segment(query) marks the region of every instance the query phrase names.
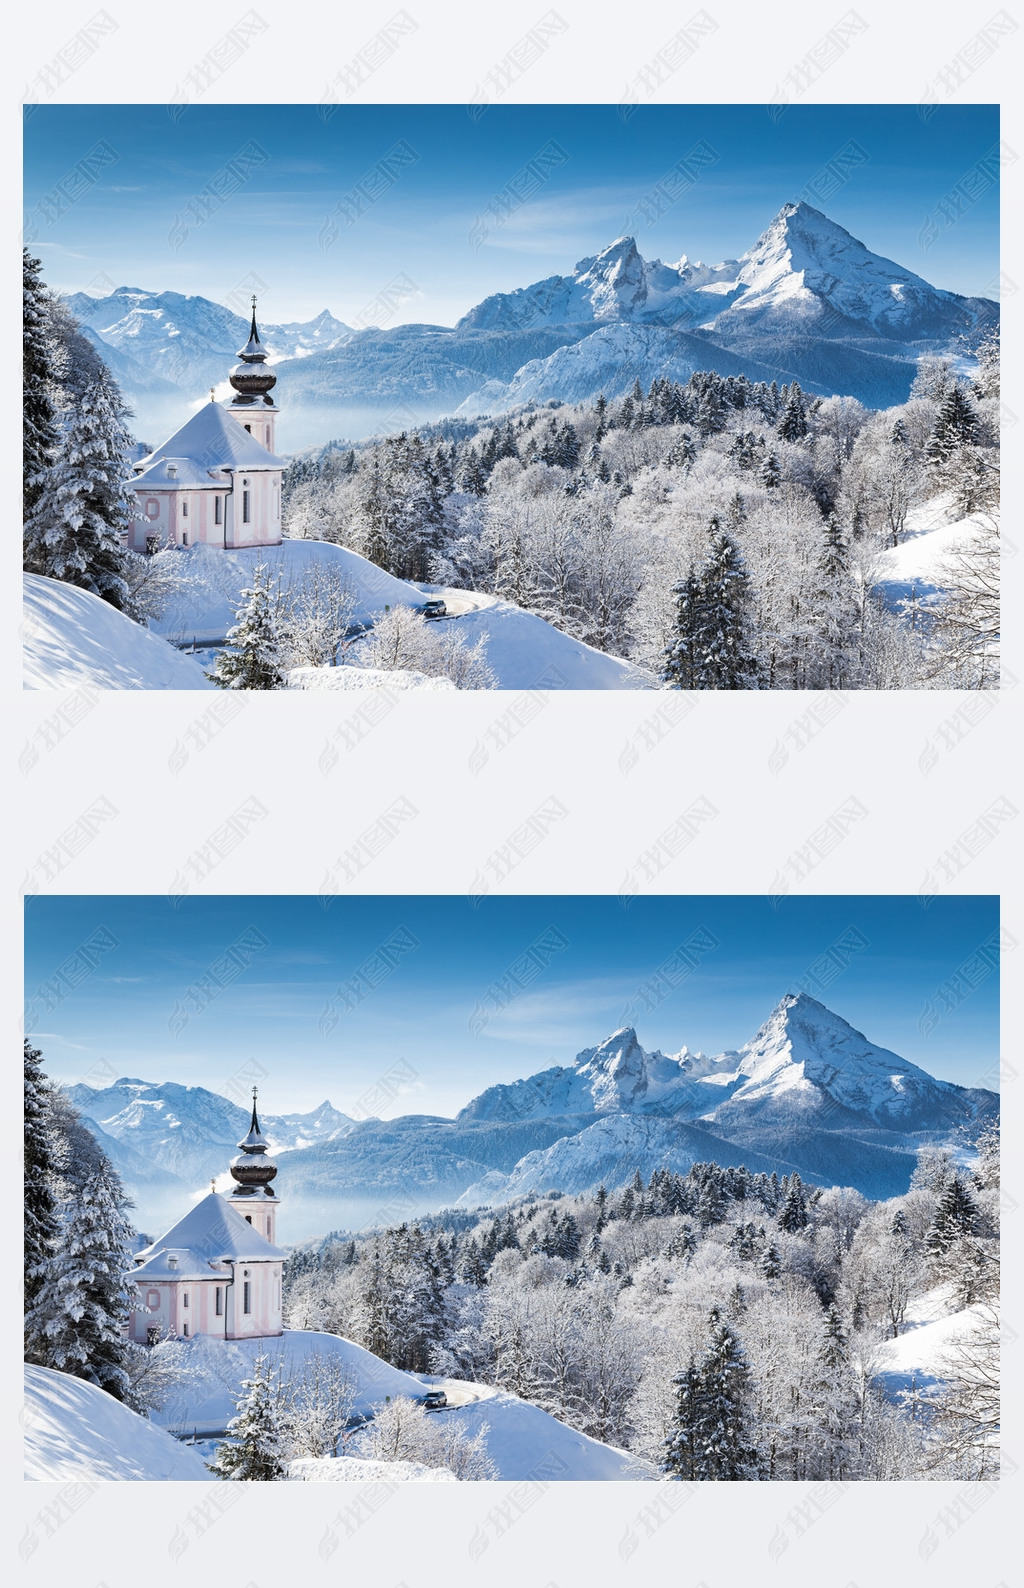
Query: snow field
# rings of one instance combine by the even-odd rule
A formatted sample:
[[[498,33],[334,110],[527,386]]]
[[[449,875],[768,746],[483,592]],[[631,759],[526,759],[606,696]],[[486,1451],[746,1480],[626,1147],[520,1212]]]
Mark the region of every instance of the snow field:
[[[210,1476],[200,1455],[179,1443],[161,1428],[133,1412],[99,1388],[74,1377],[40,1367],[26,1366],[24,1427],[25,1479],[53,1482],[127,1480],[174,1480],[209,1481]]]
[[[89,684],[100,689],[206,690],[214,688],[197,660],[182,653],[90,592],[43,576],[24,575],[24,687],[32,689],[70,688]]]

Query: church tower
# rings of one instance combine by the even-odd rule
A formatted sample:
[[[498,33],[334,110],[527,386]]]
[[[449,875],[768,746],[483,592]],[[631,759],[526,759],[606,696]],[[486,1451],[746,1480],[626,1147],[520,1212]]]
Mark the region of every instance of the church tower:
[[[236,394],[226,408],[255,439],[273,453],[275,442],[275,421],[279,410],[270,394],[276,384],[276,377],[270,369],[265,367],[267,355],[261,343],[256,322],[256,295],[252,299],[252,317],[249,340],[237,355],[241,361],[231,372],[229,381]]]
[[[271,1184],[278,1172],[277,1165],[268,1154],[268,1144],[260,1129],[257,1114],[257,1089],[254,1085],[252,1115],[249,1133],[238,1144],[241,1153],[230,1164],[230,1173],[236,1184],[231,1193],[232,1205],[272,1246],[276,1239],[276,1214],[280,1203]]]

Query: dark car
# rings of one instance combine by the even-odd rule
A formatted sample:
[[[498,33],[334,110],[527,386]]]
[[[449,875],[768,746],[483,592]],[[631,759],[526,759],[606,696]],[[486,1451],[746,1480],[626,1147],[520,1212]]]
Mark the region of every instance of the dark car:
[[[425,618],[440,618],[445,616],[447,611],[445,601],[441,598],[430,598],[421,609],[422,613]]]
[[[432,1390],[423,1396],[420,1403],[426,1411],[433,1411],[442,1409],[447,1406],[447,1398],[444,1390]]]

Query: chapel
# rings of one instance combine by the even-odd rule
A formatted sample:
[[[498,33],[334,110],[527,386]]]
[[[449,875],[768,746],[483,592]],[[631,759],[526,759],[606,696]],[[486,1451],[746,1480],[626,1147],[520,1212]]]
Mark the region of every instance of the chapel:
[[[215,401],[212,388],[209,400],[164,443],[136,462],[133,483],[141,515],[132,526],[129,543],[134,550],[149,553],[168,545],[184,547],[201,544],[228,550],[281,544],[281,498],[284,461],[274,453],[277,407],[271,394],[277,382],[258,334],[254,296],[249,340],[237,355],[240,361],[227,377],[234,394],[225,404]]]
[[[136,1288],[137,1301],[129,1323],[129,1338],[142,1345],[170,1337],[187,1338],[200,1335],[228,1340],[282,1335],[282,1269],[286,1253],[275,1245],[278,1198],[272,1184],[278,1172],[259,1124],[254,1086],[251,1125],[228,1169],[236,1184],[228,1195],[212,1190],[162,1236],[136,1254],[135,1265],[124,1277]]]

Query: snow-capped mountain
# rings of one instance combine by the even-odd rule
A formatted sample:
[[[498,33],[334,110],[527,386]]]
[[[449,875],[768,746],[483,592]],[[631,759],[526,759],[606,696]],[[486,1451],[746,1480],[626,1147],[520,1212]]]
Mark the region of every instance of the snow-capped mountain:
[[[814,1124],[825,1118],[834,1130],[841,1119],[860,1126],[868,1122],[887,1130],[913,1131],[950,1129],[970,1118],[985,1098],[992,1096],[934,1079],[919,1067],[874,1044],[837,1015],[804,993],[785,997],[752,1040],[735,1055],[737,1084],[708,1117],[721,1124],[740,1119],[746,1125],[759,1118]]]
[[[203,395],[206,387],[223,381],[249,331],[248,320],[232,310],[199,295],[184,295],[173,292],[153,293],[137,287],[122,286],[101,299],[80,293],[68,296],[68,306],[102,352],[111,347],[120,358],[110,364],[131,395],[150,389],[154,377],[169,382],[195,399]],[[325,309],[310,322],[261,325],[261,335],[271,362],[308,356],[346,343],[354,333]]]
[[[88,1124],[103,1133],[105,1149],[116,1142],[115,1161],[129,1180],[135,1180],[140,1162],[151,1172],[162,1171],[192,1186],[224,1171],[250,1121],[247,1108],[205,1088],[168,1082],[156,1084],[132,1078],[122,1078],[101,1090],[81,1083],[68,1089],[69,1096]],[[261,1123],[274,1152],[297,1150],[340,1137],[352,1129],[356,1123],[326,1101],[308,1114],[261,1115]]]
[[[909,270],[869,250],[841,226],[804,202],[786,204],[742,258],[709,265],[683,257],[676,265],[643,260],[632,237],[620,237],[595,256],[581,260],[568,276],[548,278],[515,292],[487,297],[458,323],[460,328],[514,329],[529,324],[636,322],[645,321],[712,331],[779,315],[813,328],[828,320],[834,336],[837,313],[846,321],[845,332],[876,333],[902,340],[951,336],[969,328],[995,305],[937,289]]]
[[[680,1113],[696,1117],[712,1108],[725,1094],[722,1087],[740,1084],[730,1058],[712,1059],[684,1048],[671,1058],[658,1051],[648,1053],[642,1048],[632,1027],[619,1029],[598,1046],[581,1052],[572,1066],[549,1069],[526,1080],[490,1087],[461,1111],[457,1120],[505,1120],[594,1113]]]
[[[711,265],[682,256],[675,264],[644,260],[633,237],[619,237],[566,273],[483,299],[453,327],[411,324],[353,331],[325,310],[312,321],[260,327],[277,371],[283,425],[293,446],[311,445],[334,436],[364,436],[390,414],[397,430],[455,412],[498,414],[525,402],[594,400],[600,391],[612,398],[659,375],[685,382],[697,368],[782,383],[796,378],[811,393],[853,395],[874,407],[904,401],[922,352],[943,349],[999,316],[995,302],[945,291],[870,249],[818,210],[802,202],[786,204],[742,257]],[[169,411],[160,380],[196,401],[224,378],[247,327],[243,317],[207,299],[122,286],[104,298],[73,294],[68,304],[98,342],[114,350],[117,374],[144,430],[168,421]]]
[[[662,1165],[684,1173],[694,1161],[712,1161],[782,1174],[796,1171],[811,1183],[849,1185],[877,1198],[906,1190],[918,1150],[998,1112],[998,1096],[940,1080],[871,1041],[818,1001],[802,993],[785,996],[752,1039],[739,1049],[711,1056],[683,1047],[673,1055],[645,1050],[630,1026],[578,1053],[573,1063],[483,1091],[453,1119],[419,1115],[354,1121],[325,1103],[311,1113],[267,1116],[262,1123],[282,1161],[280,1190],[289,1203],[293,1239],[345,1224],[354,1227],[463,1202],[495,1204],[529,1191],[610,1189]],[[79,1085],[69,1093],[137,1196],[147,1222],[166,1207],[167,1175],[191,1192],[211,1175],[222,1173],[248,1123],[245,1108],[205,1089],[125,1079],[101,1090]]]
[[[460,1112],[459,1119],[504,1119],[590,1113],[653,1113],[721,1125],[763,1119],[811,1126],[827,1119],[827,1128],[859,1127],[901,1132],[948,1129],[973,1117],[994,1096],[935,1079],[917,1066],[870,1042],[842,1018],[805,993],[786,995],[751,1041],[738,1050],[710,1057],[684,1049],[674,1056],[643,1050],[632,1027],[618,1030],[597,1047],[582,1050],[570,1067],[547,1070],[523,1081],[489,1088]]]

